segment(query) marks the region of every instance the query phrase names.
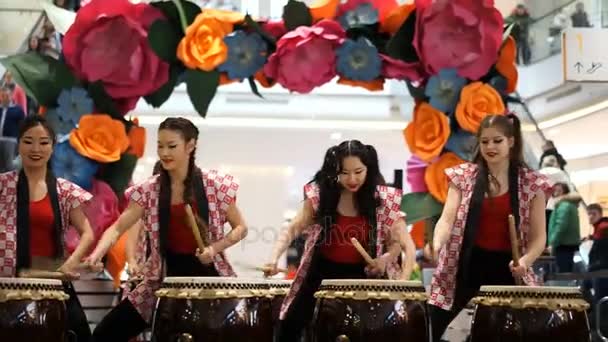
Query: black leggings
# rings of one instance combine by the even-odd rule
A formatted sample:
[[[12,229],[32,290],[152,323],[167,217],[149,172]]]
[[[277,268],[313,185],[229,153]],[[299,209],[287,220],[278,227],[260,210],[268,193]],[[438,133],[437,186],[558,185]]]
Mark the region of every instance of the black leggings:
[[[93,332],[93,342],[126,342],[142,333],[149,325],[143,318],[128,299],[124,299],[106,315]],[[197,276],[201,277],[210,276],[220,276],[213,265],[204,265],[193,255],[176,254],[168,252],[165,259],[167,267],[167,276]]]
[[[91,338],[91,333],[87,318],[75,291],[73,284],[70,282],[63,282],[64,291],[69,297],[66,303],[68,326],[68,342],[89,342]]]
[[[447,311],[433,305],[429,305],[430,313],[433,342],[439,342],[445,331],[451,322],[477,293],[482,285],[516,285],[509,268],[509,264],[512,259],[511,253],[507,252],[496,252],[484,250],[474,246],[471,256],[468,275],[467,279],[458,279],[456,289],[455,298],[451,310]]]
[[[316,302],[313,294],[318,290],[323,279],[365,279],[366,275],[364,270],[365,264],[349,264],[337,263],[321,258],[317,262],[310,265],[309,273],[297,296],[294,300],[284,320],[281,321],[277,338],[277,342],[299,342],[302,336],[312,319]],[[316,270],[313,266],[317,265]]]

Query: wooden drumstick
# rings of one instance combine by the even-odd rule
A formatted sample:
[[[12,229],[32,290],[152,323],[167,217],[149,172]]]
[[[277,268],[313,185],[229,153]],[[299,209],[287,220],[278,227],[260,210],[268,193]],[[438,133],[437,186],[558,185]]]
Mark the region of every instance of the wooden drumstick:
[[[204,250],[205,246],[202,239],[198,226],[191,207],[188,203],[185,206],[185,210],[187,215],[187,219],[189,224],[191,228],[199,249],[201,253]]]
[[[37,270],[29,269],[25,269],[19,272],[19,276],[25,278],[33,278],[50,279],[54,279],[63,280],[67,279],[66,274],[62,272],[55,271]]]
[[[254,270],[265,272],[270,270],[270,267],[262,266],[257,266],[253,268],[256,269]],[[288,271],[287,269],[281,268],[277,268],[277,271],[283,273],[287,273]]]
[[[520,253],[519,248],[519,239],[517,233],[515,222],[515,219],[513,215],[508,215],[509,227],[509,232],[512,252],[513,264],[515,267],[519,266]],[[515,279],[517,285],[521,285],[521,281],[520,277]]]
[[[352,239],[351,237],[351,242],[361,255],[364,259],[369,265],[373,265],[376,263],[362,246],[357,239],[353,237]]]

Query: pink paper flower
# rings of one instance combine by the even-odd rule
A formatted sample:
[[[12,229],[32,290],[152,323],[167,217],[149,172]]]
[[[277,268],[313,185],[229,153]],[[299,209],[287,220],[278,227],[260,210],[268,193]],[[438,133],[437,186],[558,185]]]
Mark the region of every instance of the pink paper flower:
[[[282,37],[282,36],[288,32],[284,24],[284,20],[278,20],[273,21],[269,20],[270,21],[263,22],[262,25],[262,29],[264,30],[277,39]]]
[[[97,179],[93,179],[90,192],[93,196],[92,200],[83,206],[83,210],[88,219],[95,236],[95,241],[97,241],[109,226],[117,220],[120,214],[118,206],[118,198],[110,186],[106,183]],[[80,238],[75,228],[70,227],[66,234],[66,243],[68,251],[72,253],[79,243]],[[91,247],[91,251],[94,247],[94,246]]]
[[[407,174],[406,178],[408,183],[410,187],[411,192],[427,192],[428,190],[425,180],[425,172],[428,164],[423,161],[418,157],[413,154],[407,162],[407,168],[406,170]]]
[[[502,43],[503,25],[503,19],[500,13],[494,6],[494,0],[438,0],[429,5],[426,1],[417,1],[417,21],[414,39],[414,46],[428,74],[436,74],[440,69],[451,68],[457,69],[459,75],[472,80],[477,80],[486,74],[497,61],[499,49]]]
[[[407,80],[417,84],[423,82],[428,76],[422,66],[419,62],[412,63],[408,63],[400,60],[394,59],[386,55],[380,55],[383,62],[381,74],[385,79]]]
[[[77,12],[76,20],[66,33],[63,42],[63,52],[67,63],[78,77],[89,82],[102,81],[107,94],[115,100],[120,112],[124,114],[133,109],[140,97],[152,93],[168,81],[169,65],[160,59],[150,48],[147,38],[147,31],[154,21],[164,18],[162,12],[154,7],[144,3],[135,5],[126,0],[104,0],[102,1],[92,1]]]
[[[270,57],[264,68],[264,73],[269,77],[275,80],[285,88],[291,91],[302,93],[308,93],[316,87],[320,86],[332,80],[336,75],[336,59],[335,48],[343,42],[346,36],[344,30],[335,21],[323,20],[310,27],[301,26],[285,34],[277,43],[277,49]]]

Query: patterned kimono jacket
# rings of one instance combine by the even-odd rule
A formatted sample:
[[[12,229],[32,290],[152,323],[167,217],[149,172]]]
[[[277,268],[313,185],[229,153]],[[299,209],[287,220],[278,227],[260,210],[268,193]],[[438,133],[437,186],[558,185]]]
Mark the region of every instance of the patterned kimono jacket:
[[[456,186],[461,192],[461,203],[457,210],[457,215],[446,246],[440,251],[438,264],[433,276],[431,284],[431,292],[429,300],[429,304],[437,306],[445,310],[450,310],[454,301],[460,252],[463,243],[466,221],[478,171],[477,164],[465,163],[452,168],[447,168],[445,172],[450,182]],[[552,185],[546,177],[528,168],[520,168],[519,173],[518,188],[520,225],[519,229],[520,237],[520,252],[522,256],[526,253],[529,240],[528,236],[530,229],[530,204],[535,195],[540,190],[547,195],[551,193]],[[526,285],[538,285],[539,281],[530,267],[523,279]]]
[[[390,236],[390,229],[397,220],[406,216],[400,209],[401,207],[402,191],[398,189],[386,186],[378,186],[375,195],[381,199],[381,204],[376,211],[377,228],[376,249],[376,255],[382,255],[385,251],[386,244],[385,237]],[[307,228],[308,233],[302,258],[294,280],[287,296],[282,303],[280,318],[284,319],[293,301],[298,294],[304,282],[309,271],[315,248],[323,228],[317,223]],[[314,210],[317,211],[320,202],[319,191],[319,187],[314,182],[303,187],[307,199],[311,200]],[[400,267],[396,261],[392,261],[387,267],[387,272],[390,279],[398,279],[400,272]]]
[[[136,252],[143,279],[133,290],[128,293],[127,298],[135,307],[145,321],[151,321],[155,300],[154,292],[159,288],[163,277],[163,262],[160,249],[159,234],[159,221],[158,212],[159,204],[160,182],[159,175],[155,175],[143,182],[133,186],[126,190],[126,194],[129,199],[144,208],[143,221],[143,227],[148,239],[139,238]],[[208,223],[209,227],[208,234],[209,241],[214,242],[220,240],[224,237],[224,225],[226,221],[226,212],[229,206],[234,203],[239,185],[237,180],[232,175],[224,175],[214,170],[202,170],[202,179],[209,206],[209,212]],[[224,253],[218,253],[214,259],[214,265],[220,276],[236,276]]]
[[[18,171],[12,171],[0,174],[0,277],[12,277],[16,276],[16,271],[17,225],[17,184],[19,175]],[[61,216],[61,221],[64,232],[64,239],[66,231],[69,227],[70,213],[71,210],[78,207],[92,198],[92,195],[78,186],[62,178],[57,178],[56,182],[58,199]],[[65,242],[62,247],[64,251],[64,255],[68,255]]]

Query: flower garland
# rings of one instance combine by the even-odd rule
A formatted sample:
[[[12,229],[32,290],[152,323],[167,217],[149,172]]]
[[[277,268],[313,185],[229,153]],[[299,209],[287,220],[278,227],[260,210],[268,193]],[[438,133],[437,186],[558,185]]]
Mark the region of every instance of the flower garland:
[[[403,133],[413,157],[409,163],[407,179],[414,189],[420,190],[405,199],[418,215],[407,215],[410,222],[432,217],[445,199],[447,184],[442,169],[469,159],[475,148],[474,133],[485,115],[506,113],[505,99],[516,88],[515,44],[492,0],[417,0],[412,4],[399,5],[396,0],[318,0],[309,6],[302,2],[291,0],[285,5],[281,21],[261,20],[235,12],[201,8],[192,2],[180,0],[133,4],[127,0],[93,0],[80,9],[64,37],[64,57],[61,62],[29,52],[0,60],[15,76],[16,81],[47,110],[46,114],[61,134],[70,136],[58,149],[56,165],[81,170],[73,173],[79,184],[87,186],[95,174],[108,174],[108,166],[123,162],[131,172],[137,159],[143,152],[144,131],[134,123],[123,118],[142,99],[157,109],[170,97],[177,85],[185,83],[193,108],[204,117],[219,85],[247,81],[253,93],[261,97],[258,87],[268,88],[277,84],[291,92],[307,93],[335,79],[340,84],[364,88],[370,91],[382,90],[386,79],[403,81],[416,101],[412,120]],[[112,188],[117,191],[130,179],[130,172],[121,172],[121,182]]]

